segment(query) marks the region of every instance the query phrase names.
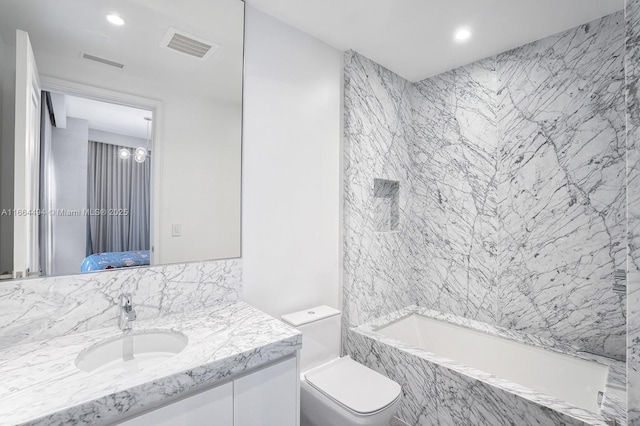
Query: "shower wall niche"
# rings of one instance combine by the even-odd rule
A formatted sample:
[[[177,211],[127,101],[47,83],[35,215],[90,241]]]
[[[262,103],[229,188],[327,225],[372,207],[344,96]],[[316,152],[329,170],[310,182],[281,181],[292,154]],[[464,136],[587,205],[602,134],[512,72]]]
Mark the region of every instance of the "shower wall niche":
[[[377,232],[388,232],[398,230],[399,224],[399,182],[381,179],[374,179],[374,227]]]

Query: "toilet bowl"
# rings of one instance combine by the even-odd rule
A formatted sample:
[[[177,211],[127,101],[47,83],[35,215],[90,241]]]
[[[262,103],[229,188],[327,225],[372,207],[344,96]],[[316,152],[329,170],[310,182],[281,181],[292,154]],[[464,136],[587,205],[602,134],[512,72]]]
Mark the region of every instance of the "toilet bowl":
[[[301,352],[300,402],[301,426],[388,426],[400,403],[401,387],[397,383],[381,374],[353,360],[349,356],[339,357],[340,345],[340,311],[326,306],[321,306],[282,316],[282,320],[302,331],[303,337],[303,348]]]
[[[301,379],[301,426],[388,426],[397,409],[400,399],[401,388],[398,384],[382,375],[354,361],[347,356],[335,360],[302,374]]]

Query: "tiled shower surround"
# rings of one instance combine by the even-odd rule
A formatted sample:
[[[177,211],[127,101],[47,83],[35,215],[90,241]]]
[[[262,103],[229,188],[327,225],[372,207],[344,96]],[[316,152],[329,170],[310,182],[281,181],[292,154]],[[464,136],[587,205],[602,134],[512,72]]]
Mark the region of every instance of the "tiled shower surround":
[[[614,273],[618,270],[624,274],[626,259],[626,208],[624,66],[624,18],[621,12],[578,28],[498,56],[496,63],[498,82],[497,110],[499,135],[498,180],[498,319],[500,325],[554,338],[569,343],[578,348],[623,359],[625,351],[625,292],[613,293]]]
[[[613,291],[615,271],[626,268],[625,175],[624,14],[620,12],[547,38],[416,83],[409,82],[354,52],[347,52],[345,60],[345,260],[344,315],[349,328],[413,304],[557,340],[583,350],[623,359],[626,351],[625,293]],[[395,231],[380,231],[376,228],[374,179],[399,182],[399,223]]]
[[[629,300],[627,350],[628,398],[628,416],[630,425],[640,425],[640,0],[626,0],[626,62],[625,66],[627,89],[627,136],[628,228],[629,247],[628,254],[628,294]]]

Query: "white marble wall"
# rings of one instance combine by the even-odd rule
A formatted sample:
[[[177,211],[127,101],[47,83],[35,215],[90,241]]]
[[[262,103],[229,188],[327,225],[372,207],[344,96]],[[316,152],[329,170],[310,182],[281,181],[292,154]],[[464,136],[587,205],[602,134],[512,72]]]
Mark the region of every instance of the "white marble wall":
[[[411,281],[415,287],[415,298],[420,305],[488,322],[496,322],[496,254],[497,236],[496,187],[497,135],[495,103],[496,83],[495,60],[489,59],[444,73],[413,85],[412,110],[413,117],[410,144],[412,162],[411,167],[413,186],[409,233],[405,235],[413,249],[411,260]]]
[[[627,366],[628,384],[627,388],[629,425],[640,425],[640,90],[640,0],[626,0],[626,50],[625,61],[627,85],[627,161],[628,231],[629,247],[627,261],[628,275]]]
[[[623,63],[624,27],[622,12],[557,35],[413,84],[353,52],[347,53],[345,71],[345,129],[346,151],[345,184],[345,315],[352,326],[411,303],[544,336],[588,350],[622,359],[625,353],[625,294],[612,292],[615,269],[625,269],[625,163]],[[400,227],[397,233],[373,232],[373,182],[376,177],[400,181]]]
[[[625,230],[624,37],[624,18],[621,12],[499,55],[496,64],[499,85],[497,95],[500,157],[498,163],[498,215],[499,219],[498,260],[498,323],[503,326],[556,339],[593,352],[606,354],[621,359],[625,351],[625,293],[613,293],[614,271],[625,268],[626,245]]]
[[[410,173],[408,168],[410,153],[407,142],[411,119],[409,83],[393,73],[354,52],[346,52],[345,57],[345,157],[344,226],[344,323],[352,326],[411,304],[411,294],[408,290],[410,246],[405,238],[411,190]],[[399,225],[396,231],[376,232],[374,182],[376,178],[399,182]]]
[[[134,306],[139,319],[147,319],[169,314],[210,307],[217,304],[238,301],[241,295],[242,259],[223,260],[117,270],[75,275],[0,282],[0,348],[108,326],[116,325],[118,312],[117,306],[119,295],[123,293],[132,293]]]

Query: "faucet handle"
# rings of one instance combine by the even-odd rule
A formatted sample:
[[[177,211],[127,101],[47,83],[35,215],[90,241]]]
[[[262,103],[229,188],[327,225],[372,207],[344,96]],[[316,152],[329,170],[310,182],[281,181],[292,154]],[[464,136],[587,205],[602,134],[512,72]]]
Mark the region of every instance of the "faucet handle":
[[[131,329],[131,325],[130,322],[136,320],[137,316],[135,311],[132,305],[132,295],[129,293],[125,293],[120,295],[120,308],[118,324],[121,330],[125,331]]]
[[[120,295],[120,306],[128,310],[132,308],[132,295],[129,293],[125,293]]]

